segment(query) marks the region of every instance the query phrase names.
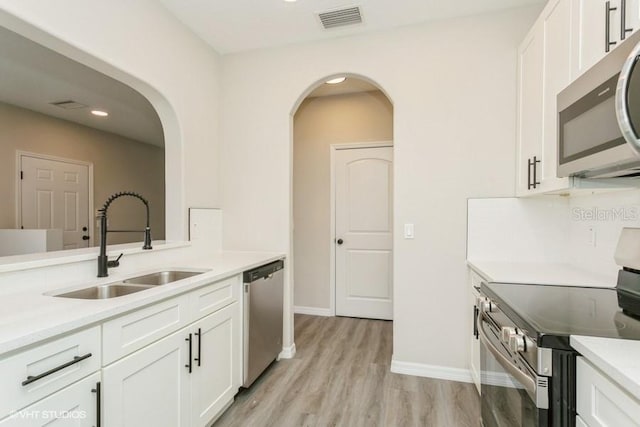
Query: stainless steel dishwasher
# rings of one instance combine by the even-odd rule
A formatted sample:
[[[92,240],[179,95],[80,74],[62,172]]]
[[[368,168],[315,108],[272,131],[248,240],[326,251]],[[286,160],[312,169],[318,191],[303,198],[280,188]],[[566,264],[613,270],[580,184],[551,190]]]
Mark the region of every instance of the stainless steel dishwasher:
[[[281,260],[244,272],[243,276],[244,288],[244,325],[243,330],[244,342],[243,361],[244,365],[243,374],[243,387],[248,388],[263,371],[277,358],[282,349],[283,321],[283,273],[284,261]]]

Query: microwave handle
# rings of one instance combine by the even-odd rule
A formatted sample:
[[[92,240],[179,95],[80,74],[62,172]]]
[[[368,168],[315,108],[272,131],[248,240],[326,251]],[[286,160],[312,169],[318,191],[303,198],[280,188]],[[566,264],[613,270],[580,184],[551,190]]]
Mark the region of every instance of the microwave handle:
[[[610,1],[606,1],[605,6],[605,52],[609,52],[612,46],[614,46],[618,43],[615,41],[611,41],[610,29],[611,13],[612,12],[618,9],[610,6]]]
[[[630,119],[629,105],[628,101],[629,91],[629,87],[631,76],[635,71],[640,73],[640,69],[636,69],[636,65],[640,57],[640,43],[633,48],[622,67],[618,80],[615,97],[616,115],[621,132],[623,136],[636,155],[640,157],[640,140],[636,134]]]

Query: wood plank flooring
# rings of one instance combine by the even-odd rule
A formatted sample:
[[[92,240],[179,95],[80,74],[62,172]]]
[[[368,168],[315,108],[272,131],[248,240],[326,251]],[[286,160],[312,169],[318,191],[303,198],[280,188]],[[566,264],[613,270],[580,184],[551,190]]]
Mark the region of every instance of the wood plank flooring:
[[[455,427],[480,426],[480,400],[474,386],[469,384],[408,376],[390,373],[392,346],[392,323],[387,321],[333,317],[295,315],[295,332],[297,353],[294,359],[276,362],[247,390],[241,390],[234,403],[213,426],[216,427],[397,427],[412,426]]]

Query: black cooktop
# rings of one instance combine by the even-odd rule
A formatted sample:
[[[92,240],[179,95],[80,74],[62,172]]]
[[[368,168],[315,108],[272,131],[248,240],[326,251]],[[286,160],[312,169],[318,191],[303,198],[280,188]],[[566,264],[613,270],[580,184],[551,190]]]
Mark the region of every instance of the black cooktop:
[[[569,335],[581,335],[640,340],[640,318],[624,314],[618,303],[618,291],[614,288],[599,288],[501,283],[482,283],[481,292],[498,304],[499,309],[504,313],[531,338],[536,340],[539,347],[569,349]]]

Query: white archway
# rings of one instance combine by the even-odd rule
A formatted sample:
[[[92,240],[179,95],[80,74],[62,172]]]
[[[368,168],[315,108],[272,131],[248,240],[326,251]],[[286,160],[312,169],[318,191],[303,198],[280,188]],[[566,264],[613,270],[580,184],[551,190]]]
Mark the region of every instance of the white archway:
[[[315,80],[302,91],[295,101],[290,111],[290,202],[289,204],[291,229],[289,235],[289,254],[290,294],[291,300],[290,305],[292,313],[297,309],[302,313],[306,312],[305,308],[309,308],[308,314],[331,315],[335,315],[334,292],[334,288],[335,284],[331,275],[327,275],[331,277],[329,287],[329,308],[325,309],[313,310],[312,307],[295,307],[294,300],[294,289],[296,288],[294,279],[295,266],[296,258],[295,237],[293,228],[294,220],[294,153],[295,149],[294,122],[296,114],[302,104],[314,90],[323,85],[329,80],[336,77],[347,77],[347,79],[356,79],[369,83],[379,90],[387,99],[393,107],[393,100],[388,93],[377,81],[363,74],[351,72],[329,73]],[[334,254],[332,249],[329,255],[330,260],[327,260],[327,271],[331,274],[333,267],[333,258]],[[330,230],[331,227],[322,220],[322,229]],[[317,272],[324,277],[319,281],[324,283],[324,279],[325,270]],[[319,257],[323,260],[321,264],[323,269],[326,253]],[[301,267],[306,274],[309,268]],[[331,160],[322,158],[320,162],[329,161]],[[327,204],[327,212],[331,209]],[[393,112],[392,121],[396,113]],[[296,274],[301,274],[299,269]],[[316,243],[314,247],[319,247]],[[291,320],[293,326],[293,317]],[[296,207],[296,212],[299,212]],[[296,217],[300,220],[301,217]],[[300,292],[300,287],[297,288]],[[324,295],[322,299],[324,302]]]

